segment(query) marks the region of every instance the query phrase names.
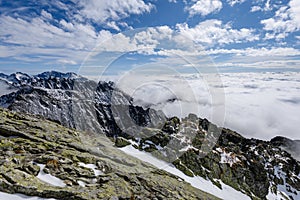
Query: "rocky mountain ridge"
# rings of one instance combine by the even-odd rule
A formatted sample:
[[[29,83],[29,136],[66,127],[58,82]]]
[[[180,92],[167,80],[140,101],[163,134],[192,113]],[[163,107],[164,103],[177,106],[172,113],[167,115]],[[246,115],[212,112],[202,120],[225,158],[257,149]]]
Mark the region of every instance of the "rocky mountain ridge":
[[[79,130],[95,132],[103,132],[109,136],[126,134],[125,128],[132,127],[136,124],[144,126],[152,124],[153,126],[161,121],[165,117],[163,113],[149,109],[145,110],[138,106],[133,105],[132,98],[125,93],[114,87],[114,82],[101,82],[97,83],[72,73],[61,73],[53,72],[47,72],[34,76],[24,75],[22,72],[22,76],[14,74],[10,75],[1,75],[2,79],[12,86],[16,88],[17,90],[0,97],[0,106],[12,110],[29,113],[42,115],[52,120],[59,122],[63,125],[71,128],[75,128]],[[122,122],[117,122],[115,118],[122,114]],[[151,118],[158,121],[150,121]],[[118,126],[123,123],[122,127]]]
[[[66,128],[54,122],[46,120],[41,117],[13,112],[0,108],[0,191],[8,193],[19,193],[31,196],[35,196],[46,198],[86,200],[97,199],[212,199],[218,199],[211,195],[194,188],[177,177],[127,155],[114,147],[112,142],[108,138],[103,135],[96,137],[90,134]]]

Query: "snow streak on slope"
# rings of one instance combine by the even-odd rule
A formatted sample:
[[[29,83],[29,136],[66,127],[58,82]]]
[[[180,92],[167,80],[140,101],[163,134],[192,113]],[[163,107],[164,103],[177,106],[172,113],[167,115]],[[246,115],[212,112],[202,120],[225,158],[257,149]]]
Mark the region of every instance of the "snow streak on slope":
[[[0,192],[0,199],[3,200],[25,200],[23,199],[30,200],[56,200],[52,198],[46,198],[48,199],[37,197],[32,197],[21,194],[10,194],[2,192]]]
[[[231,187],[226,185],[220,181],[221,185],[222,185],[222,189],[221,189],[216,186],[210,181],[198,176],[194,177],[190,177],[185,175],[184,173],[177,169],[172,165],[158,159],[147,153],[140,151],[130,145],[128,146],[120,149],[129,155],[133,156],[141,160],[149,163],[160,169],[162,169],[177,176],[178,176],[184,180],[189,183],[194,187],[206,192],[214,195],[222,199],[227,200],[237,199],[242,200],[250,200],[250,198],[246,195],[238,191],[237,191]]]

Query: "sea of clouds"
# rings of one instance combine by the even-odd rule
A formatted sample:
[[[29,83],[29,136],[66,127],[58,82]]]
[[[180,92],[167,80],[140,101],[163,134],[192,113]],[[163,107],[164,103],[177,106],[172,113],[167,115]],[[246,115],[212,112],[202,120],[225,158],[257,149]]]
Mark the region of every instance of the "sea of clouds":
[[[226,127],[236,131],[248,138],[256,138],[268,140],[276,136],[284,136],[293,139],[300,139],[299,129],[300,123],[300,73],[294,72],[289,72],[277,73],[273,72],[257,73],[231,73],[215,74],[218,78],[208,82],[206,77],[199,74],[176,76],[156,80],[152,79],[147,84],[147,78],[140,78],[141,80],[135,83],[131,78],[130,85],[120,84],[121,88],[134,97],[135,104],[140,105],[146,108],[150,107],[163,110],[167,116],[177,116],[182,117],[186,116],[190,113],[194,113],[203,118],[207,118],[220,126]]]

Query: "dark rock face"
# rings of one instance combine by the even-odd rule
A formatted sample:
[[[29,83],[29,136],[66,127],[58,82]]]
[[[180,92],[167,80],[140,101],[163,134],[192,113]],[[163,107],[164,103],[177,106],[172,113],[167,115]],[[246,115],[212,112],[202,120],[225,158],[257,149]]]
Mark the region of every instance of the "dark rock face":
[[[166,132],[170,134],[173,134],[178,132],[180,123],[180,119],[176,117],[173,117],[171,118],[167,121],[165,123],[162,129],[162,131]]]
[[[151,121],[151,119],[149,115],[149,108],[145,110],[141,107],[137,107],[137,106],[130,105],[129,108],[129,112],[130,116],[138,126],[147,126]]]

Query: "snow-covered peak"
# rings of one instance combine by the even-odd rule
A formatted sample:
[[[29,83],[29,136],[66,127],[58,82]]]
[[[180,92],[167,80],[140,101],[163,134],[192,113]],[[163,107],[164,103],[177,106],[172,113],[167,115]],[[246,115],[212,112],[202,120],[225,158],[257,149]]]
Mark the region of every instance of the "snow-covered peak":
[[[21,72],[17,72],[17,73],[11,75],[14,76],[17,80],[21,81],[22,80],[30,79],[31,77],[27,74]]]
[[[49,72],[44,72],[40,74],[34,75],[32,76],[25,73],[19,72],[18,72],[8,75],[1,73],[0,74],[0,79],[10,85],[13,86],[17,87],[24,86],[45,87],[51,89],[58,89],[64,85],[64,80],[65,82],[69,81],[68,85],[70,85],[70,81],[71,82],[77,84],[74,82],[82,82],[87,81],[89,80],[73,72],[63,73],[55,71],[47,71]]]
[[[1,73],[0,75],[0,79],[1,79],[7,83],[11,85],[16,86],[25,85],[31,82],[32,77],[31,76],[21,72],[18,72],[8,75]]]
[[[40,74],[34,76],[35,78],[42,79],[49,79],[58,78],[73,79],[84,78],[80,76],[75,73],[71,72],[64,73],[55,71],[46,71],[48,72],[44,72]]]
[[[0,73],[0,79],[7,79],[8,75],[4,74],[5,73]]]

